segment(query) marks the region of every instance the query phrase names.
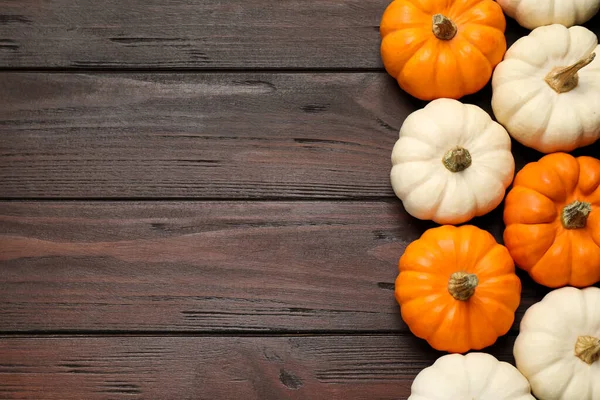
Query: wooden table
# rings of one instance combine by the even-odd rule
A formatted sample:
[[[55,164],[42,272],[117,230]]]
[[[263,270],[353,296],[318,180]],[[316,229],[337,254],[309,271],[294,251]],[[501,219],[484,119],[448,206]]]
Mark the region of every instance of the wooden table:
[[[414,376],[441,355],[412,335],[402,321],[393,294],[398,259],[406,245],[434,224],[408,217],[390,188],[390,154],[405,116],[426,104],[404,94],[384,71],[380,62],[378,22],[389,0],[0,0],[0,375],[0,399],[312,399],[407,399]],[[548,292],[521,272],[524,289],[515,327],[487,351],[501,359],[512,362],[512,347],[522,312]],[[501,208],[473,222],[502,240]],[[514,151],[519,167],[542,156],[515,143]],[[476,95],[462,99],[491,111],[489,86]],[[509,20],[508,44],[528,32]],[[586,25],[600,34],[600,17]],[[598,155],[599,145],[575,153]]]

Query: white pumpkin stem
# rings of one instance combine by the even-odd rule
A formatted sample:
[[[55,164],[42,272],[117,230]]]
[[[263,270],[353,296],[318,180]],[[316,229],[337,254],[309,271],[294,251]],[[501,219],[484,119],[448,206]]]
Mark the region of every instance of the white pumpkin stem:
[[[596,361],[600,359],[600,339],[596,338],[592,336],[579,336],[576,342],[575,349],[575,355],[583,361],[590,365]]]
[[[479,282],[477,276],[473,274],[460,271],[452,274],[448,282],[448,290],[451,295],[457,300],[461,301],[465,301],[469,299],[475,292],[475,290]]]
[[[595,57],[595,53],[591,53],[591,54],[581,59],[571,66],[554,68],[545,78],[546,83],[554,90],[558,93],[565,93],[575,88],[578,84],[578,71],[592,62]]]
[[[464,170],[470,166],[472,162],[472,158],[468,150],[458,146],[445,153],[443,157],[442,161],[445,167],[452,172],[459,172]]]
[[[584,228],[586,225],[588,216],[592,210],[591,204],[587,202],[581,202],[577,200],[564,207],[561,214],[561,220],[562,224],[565,229],[575,229]]]
[[[432,18],[432,30],[434,34],[438,39],[445,40],[450,40],[455,36],[457,32],[457,28],[453,21],[441,14],[435,14]]]

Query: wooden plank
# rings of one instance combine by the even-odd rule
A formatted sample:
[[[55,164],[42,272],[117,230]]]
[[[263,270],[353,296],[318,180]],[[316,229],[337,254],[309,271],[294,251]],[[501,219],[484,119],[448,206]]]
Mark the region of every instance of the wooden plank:
[[[0,16],[0,68],[151,69],[236,69],[259,68],[316,69],[353,68],[382,69],[379,51],[380,39],[378,26],[383,12],[391,0],[251,0],[205,0],[201,1],[183,0],[165,2],[158,0],[133,0],[125,2],[117,0],[44,0],[2,1]],[[508,18],[506,36],[509,44],[529,32]],[[584,25],[600,33],[600,18],[596,18]]]
[[[278,68],[312,69],[357,68],[381,69],[379,25],[382,13],[391,0],[278,0],[236,0],[226,1],[214,0],[192,1],[133,0],[125,2],[117,0],[48,0],[43,2],[24,0],[3,2],[0,17],[0,68],[153,69],[217,69]],[[506,36],[509,44],[529,32],[508,18]],[[600,33],[600,17],[596,18],[584,25]]]
[[[426,344],[409,335],[383,336],[316,336],[260,337],[88,337],[0,338],[0,398],[31,398],[48,400],[111,399],[246,399],[250,400],[301,399],[367,399],[390,400],[407,399],[412,381],[420,370],[430,365],[442,354],[431,350]],[[512,363],[513,337],[509,337],[487,350],[499,359]]]
[[[197,332],[296,332],[349,331],[408,332],[393,295],[398,260],[405,247],[431,225],[409,218],[398,202],[314,202],[28,202],[0,203],[0,311],[2,332],[60,331]],[[548,292],[521,274],[524,283],[523,301],[517,315]],[[500,209],[474,222],[500,239],[502,234]]]
[[[22,74],[0,73],[0,196],[6,198],[132,197],[259,198],[355,197],[394,196],[389,184],[390,154],[402,121],[416,106],[413,100],[401,96],[396,85],[383,74],[131,74]]]
[[[182,0],[165,2],[161,0],[140,0],[123,2],[119,0],[51,0],[43,1],[3,1],[0,19],[0,67],[137,68],[234,68],[379,67],[378,30],[380,15],[388,4],[388,0],[315,0],[307,1],[285,0],[235,0],[231,1],[211,0],[196,1]]]
[[[263,73],[229,74],[0,74],[0,198],[197,198],[201,199],[350,198],[394,197],[389,181],[390,155],[404,117],[425,105],[403,94],[392,79],[383,73],[267,74]],[[541,154],[516,144],[513,150],[519,166],[538,159]],[[490,113],[491,89],[487,88],[463,101],[480,105]],[[598,154],[599,144],[575,154]]]
[[[117,0],[49,0],[43,1],[2,1],[0,16],[0,68],[77,68],[130,69],[151,68],[155,69],[276,68],[366,68],[381,69],[379,25],[382,13],[391,0],[251,0],[205,0],[201,1],[183,0],[165,2],[160,0],[133,0],[125,2]],[[510,20],[507,36],[509,42],[528,32]]]

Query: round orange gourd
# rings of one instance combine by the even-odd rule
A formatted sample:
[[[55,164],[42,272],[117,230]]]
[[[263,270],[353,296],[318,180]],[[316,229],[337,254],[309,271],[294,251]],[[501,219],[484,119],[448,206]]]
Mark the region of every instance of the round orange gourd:
[[[536,282],[552,288],[565,286],[586,287],[600,281],[600,160],[590,157],[574,157],[565,153],[555,153],[542,157],[539,161],[527,164],[516,176],[513,187],[505,199],[504,220],[505,224],[504,241],[517,265],[527,271]]]
[[[478,350],[493,344],[499,336],[506,334],[514,322],[515,312],[520,302],[521,282],[515,274],[514,263],[505,247],[497,243],[490,233],[471,225],[458,227],[447,225],[427,230],[422,236],[407,247],[399,262],[399,274],[395,283],[395,297],[400,306],[402,317],[413,334],[428,341],[433,348],[454,353],[462,353],[472,349]]]
[[[506,23],[501,7],[492,0],[395,0],[385,9],[380,26],[382,59],[387,72],[397,80],[401,88],[413,96],[423,100],[430,100],[441,97],[458,99],[465,95],[475,93],[485,86],[491,77],[494,68],[502,59],[506,51],[506,40],[504,34]]]

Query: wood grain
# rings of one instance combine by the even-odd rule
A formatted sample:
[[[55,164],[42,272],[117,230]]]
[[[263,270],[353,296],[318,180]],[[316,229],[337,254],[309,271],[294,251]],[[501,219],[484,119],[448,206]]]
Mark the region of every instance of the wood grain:
[[[390,154],[402,120],[416,105],[409,98],[399,96],[399,89],[383,74],[104,74],[11,74],[0,74],[0,196],[7,198],[108,198],[152,198],[253,198],[372,197],[393,195],[389,183]]]
[[[410,99],[397,96],[399,91],[384,74],[246,74],[100,74],[0,74],[0,196],[7,198],[79,198],[92,197],[181,198],[368,197],[392,194],[389,184],[389,157],[402,120],[414,106]]]
[[[112,399],[245,399],[249,400],[302,399],[405,400],[409,395],[412,381],[420,370],[430,365],[441,355],[409,335],[362,336],[221,337],[84,337],[0,338],[0,398],[49,400]],[[488,351],[503,361],[512,362],[512,347],[515,337],[507,337]]]
[[[246,69],[250,68],[339,69],[357,68],[382,69],[379,52],[379,21],[390,0],[255,0],[205,1],[181,0],[165,2],[160,0],[132,0],[125,2],[117,0],[47,0],[43,2],[28,0],[2,2],[0,14],[0,68],[153,69]],[[509,44],[527,32],[510,20],[507,35]]]
[[[263,332],[380,331],[407,332],[393,295],[398,260],[406,245],[432,225],[409,218],[398,202],[319,202],[74,202],[16,202],[0,203],[0,260],[2,264],[0,300],[1,332],[51,331],[56,332],[87,331],[176,332]],[[524,284],[523,301],[518,316],[532,303],[541,299],[547,291],[521,274]],[[501,209],[472,222],[502,238]]]
[[[353,199],[394,197],[389,181],[390,155],[404,117],[425,104],[402,94],[393,80],[384,73],[267,74],[263,73],[226,74],[30,74],[0,73],[0,198],[103,198],[294,199],[332,198]],[[514,152],[518,166],[538,159],[542,155],[515,143]],[[477,104],[490,113],[491,91],[488,87],[476,95],[465,98],[465,102]],[[574,153],[597,155],[600,144]]]

